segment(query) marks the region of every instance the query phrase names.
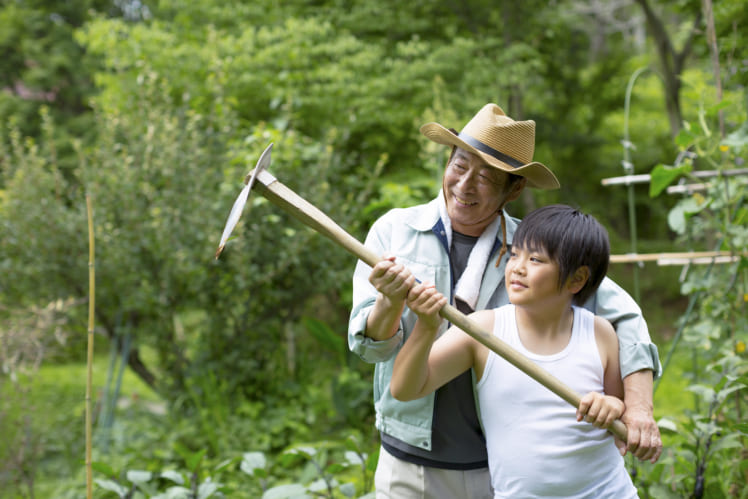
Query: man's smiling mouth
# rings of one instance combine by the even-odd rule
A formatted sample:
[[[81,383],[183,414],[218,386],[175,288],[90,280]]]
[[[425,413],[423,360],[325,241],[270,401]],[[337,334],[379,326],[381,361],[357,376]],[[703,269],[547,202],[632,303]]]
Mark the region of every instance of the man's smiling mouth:
[[[459,204],[461,205],[468,206],[473,206],[477,204],[477,202],[472,202],[465,200],[464,200],[457,196],[454,196],[455,201]]]

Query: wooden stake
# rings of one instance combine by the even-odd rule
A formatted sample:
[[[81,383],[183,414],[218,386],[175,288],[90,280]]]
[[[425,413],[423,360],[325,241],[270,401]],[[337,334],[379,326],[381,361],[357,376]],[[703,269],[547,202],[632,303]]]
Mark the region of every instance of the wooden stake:
[[[92,206],[90,195],[86,195],[87,214],[88,220],[89,252],[89,306],[88,323],[87,364],[87,376],[85,402],[85,448],[86,482],[87,499],[92,499],[92,462],[91,455],[92,443],[91,400],[93,360],[95,295],[95,267],[94,230]]]

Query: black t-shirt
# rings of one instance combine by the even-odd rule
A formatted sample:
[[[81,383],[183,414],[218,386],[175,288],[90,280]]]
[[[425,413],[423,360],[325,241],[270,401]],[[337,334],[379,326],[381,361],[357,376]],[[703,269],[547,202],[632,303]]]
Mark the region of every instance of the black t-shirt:
[[[432,428],[432,450],[428,451],[417,447],[411,446],[382,432],[381,438],[383,447],[393,455],[405,461],[432,467],[451,469],[475,469],[488,467],[485,438],[480,427],[474,397],[471,369],[436,390]],[[470,253],[478,238],[453,232],[450,253],[450,261],[454,285],[459,279],[465,269]],[[468,305],[458,300],[455,306],[463,313],[473,312]]]

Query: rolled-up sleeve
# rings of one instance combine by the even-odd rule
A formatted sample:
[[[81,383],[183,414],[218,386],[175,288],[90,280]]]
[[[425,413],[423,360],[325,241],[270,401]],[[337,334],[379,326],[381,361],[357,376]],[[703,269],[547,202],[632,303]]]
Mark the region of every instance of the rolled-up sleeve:
[[[366,323],[378,295],[377,291],[368,280],[371,271],[371,267],[359,260],[356,265],[353,276],[353,306],[349,320],[348,335],[349,349],[364,361],[374,363],[388,360],[394,356],[403,341],[403,328],[402,321],[396,334],[385,340],[375,340],[366,336]],[[388,250],[385,242],[389,237],[390,225],[380,218],[372,227],[366,239],[365,244],[368,248],[380,255]]]
[[[349,322],[348,337],[349,349],[366,362],[375,363],[389,360],[397,352],[403,341],[403,332],[402,323],[395,335],[388,339],[379,341],[370,338],[365,335],[367,318],[374,302],[352,311],[351,317]]]
[[[661,375],[661,366],[657,347],[651,340],[646,322],[638,305],[628,293],[610,279],[606,277],[601,284],[597,292],[585,306],[612,323],[616,331],[619,342],[619,355],[622,378],[641,370],[652,370],[655,379]]]

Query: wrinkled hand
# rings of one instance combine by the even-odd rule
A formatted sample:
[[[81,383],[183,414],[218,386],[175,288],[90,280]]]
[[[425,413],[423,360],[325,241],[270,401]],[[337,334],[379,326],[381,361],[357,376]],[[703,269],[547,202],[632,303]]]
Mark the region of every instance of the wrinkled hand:
[[[395,257],[391,255],[384,255],[382,260],[377,263],[373,268],[368,280],[375,288],[380,293],[394,303],[400,303],[404,302],[407,296],[408,292],[415,282],[415,276],[406,268],[401,264],[395,263]]]
[[[659,458],[662,452],[662,441],[660,435],[659,429],[651,412],[645,408],[641,408],[636,406],[627,406],[621,418],[627,428],[627,435],[628,445],[618,440],[617,444],[624,455],[626,451],[631,452],[634,456],[643,461],[648,460],[654,464]]]
[[[437,291],[434,284],[426,283],[420,283],[413,286],[410,290],[407,296],[407,306],[417,315],[419,320],[426,325],[437,328],[441,322],[441,318],[438,314],[442,307],[448,302],[445,296]]]
[[[577,421],[584,420],[600,428],[608,428],[616,419],[620,418],[624,411],[625,407],[623,401],[613,396],[608,396],[598,392],[591,392],[582,397],[577,412]]]

